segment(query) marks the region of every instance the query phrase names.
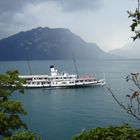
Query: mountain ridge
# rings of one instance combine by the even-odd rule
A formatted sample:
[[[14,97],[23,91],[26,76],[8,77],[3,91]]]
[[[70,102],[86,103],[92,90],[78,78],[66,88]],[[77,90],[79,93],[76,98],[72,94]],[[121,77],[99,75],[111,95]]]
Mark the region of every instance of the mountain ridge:
[[[52,29],[48,27],[39,27],[26,31],[22,31],[9,37],[0,40],[0,60],[41,60],[62,59],[72,59],[72,54],[74,54],[77,60],[78,59],[105,59],[116,58],[116,56],[112,55],[109,54],[103,51],[94,43],[88,43],[85,41],[79,36],[73,33],[68,29],[60,28],[54,28]]]

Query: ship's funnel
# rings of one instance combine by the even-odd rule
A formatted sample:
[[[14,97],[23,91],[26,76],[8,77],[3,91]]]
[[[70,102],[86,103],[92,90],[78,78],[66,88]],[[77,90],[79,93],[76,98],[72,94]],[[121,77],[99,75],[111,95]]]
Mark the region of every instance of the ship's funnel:
[[[54,68],[54,65],[51,65],[50,68]]]
[[[50,67],[51,71],[51,75],[54,76],[58,75],[57,74],[57,69],[54,68],[54,65],[51,65]]]
[[[51,72],[55,72],[55,70],[54,65],[52,65],[50,66]]]

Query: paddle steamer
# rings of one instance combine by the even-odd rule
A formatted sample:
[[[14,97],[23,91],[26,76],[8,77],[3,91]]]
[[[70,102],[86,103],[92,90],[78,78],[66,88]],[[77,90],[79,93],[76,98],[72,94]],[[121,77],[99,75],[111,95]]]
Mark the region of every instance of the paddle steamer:
[[[59,73],[55,68],[54,65],[51,65],[50,67],[51,75],[20,75],[19,77],[23,79],[25,79],[26,82],[23,85],[23,87],[28,88],[59,88],[78,87],[97,86],[101,86],[105,85],[105,79],[97,80],[95,77],[91,76],[80,76],[76,74],[69,74],[66,72]]]

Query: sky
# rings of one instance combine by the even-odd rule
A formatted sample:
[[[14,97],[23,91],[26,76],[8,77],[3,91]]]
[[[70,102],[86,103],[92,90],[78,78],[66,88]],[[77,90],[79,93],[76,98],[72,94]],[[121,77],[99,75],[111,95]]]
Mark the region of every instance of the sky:
[[[107,51],[114,49],[123,47],[125,45],[129,42],[132,42],[131,36],[133,36],[129,26],[132,24],[131,20],[128,16],[127,11],[134,11],[137,6],[137,0],[0,0],[0,39],[2,39],[19,32],[29,30],[33,28],[39,27],[62,28],[66,28],[70,30],[74,33],[78,35],[87,42],[92,42],[97,44],[102,50]]]

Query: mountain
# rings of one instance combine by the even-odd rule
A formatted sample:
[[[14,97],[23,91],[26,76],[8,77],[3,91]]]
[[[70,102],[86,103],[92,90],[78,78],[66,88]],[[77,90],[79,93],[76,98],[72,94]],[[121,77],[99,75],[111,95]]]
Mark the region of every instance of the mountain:
[[[119,49],[115,49],[110,51],[109,53],[120,56],[127,58],[134,58],[132,59],[140,58],[140,40],[136,40],[135,42],[131,42],[127,44],[123,47]]]
[[[14,35],[4,39],[0,40],[0,60],[40,60],[61,59],[72,59],[73,53],[76,59],[103,59],[116,58],[116,57],[105,52],[100,49],[96,44],[92,43],[88,43],[86,42],[78,36],[74,34],[69,30],[67,29],[59,28],[51,29],[47,27],[41,28],[43,27],[39,27],[28,31],[18,33]]]

